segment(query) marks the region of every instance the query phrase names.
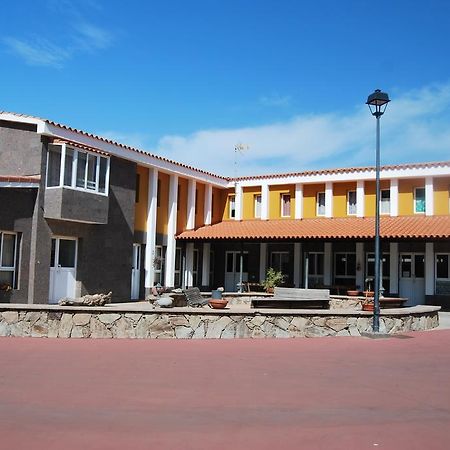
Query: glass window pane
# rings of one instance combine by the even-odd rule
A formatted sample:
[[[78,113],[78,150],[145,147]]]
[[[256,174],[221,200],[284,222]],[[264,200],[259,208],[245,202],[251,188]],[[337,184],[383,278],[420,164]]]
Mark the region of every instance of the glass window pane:
[[[249,254],[245,253],[243,255],[243,272],[246,273],[248,272],[248,255]]]
[[[78,152],[77,170],[76,185],[76,186],[81,188],[85,188],[85,175],[86,171],[87,155],[86,153]]]
[[[88,155],[87,176],[87,189],[95,190],[96,189],[96,185],[97,163],[97,157],[93,155]]]
[[[354,254],[347,254],[347,270],[346,274],[348,275],[355,276],[356,274],[356,255]]]
[[[449,277],[449,255],[439,254],[437,255],[436,256],[436,274],[437,278],[441,278],[446,279]]]
[[[356,191],[349,191],[348,194],[348,213],[349,215],[353,215],[356,214]]]
[[[317,255],[312,253],[311,252],[308,256],[308,273],[309,275],[313,275],[315,274],[316,258]]]
[[[227,253],[226,256],[226,271],[229,272],[233,272],[233,258],[234,254],[232,253]]]
[[[285,217],[289,217],[290,215],[290,195],[288,194],[283,194],[282,197],[282,216]]]
[[[414,259],[415,267],[415,277],[418,278],[424,278],[424,256],[422,255],[415,255]]]
[[[51,267],[55,267],[55,253],[56,243],[56,239],[52,239],[51,242],[51,261],[50,265]]]
[[[15,267],[14,262],[15,246],[16,236],[11,234],[3,234],[2,256],[1,265],[3,267]]]
[[[59,244],[59,259],[58,263],[60,267],[64,267],[71,268],[75,267],[76,240],[72,240],[60,239]]]
[[[423,188],[416,188],[415,191],[415,212],[418,213],[424,213],[425,211],[425,189]]]
[[[48,150],[48,156],[47,179],[47,186],[51,187],[60,185],[61,156],[61,147],[57,146],[49,145]]]
[[[316,255],[317,263],[316,275],[323,275],[324,273],[324,254],[320,253]]]
[[[74,152],[71,148],[66,148],[65,162],[64,173],[64,186],[71,186],[72,184],[72,172],[73,166]]]
[[[255,218],[260,218],[261,216],[261,195],[256,195],[255,198]]]
[[[389,214],[390,212],[390,190],[383,190],[381,191],[380,208],[380,213],[383,214]]]
[[[0,284],[7,284],[11,286],[13,286],[14,278],[14,271],[2,271],[4,270],[0,271]]]
[[[373,253],[369,253],[368,255],[367,253],[367,271],[366,276],[369,277],[374,277],[374,270],[375,266],[374,261],[374,255]]]
[[[401,260],[401,277],[406,278],[410,278],[411,276],[411,266],[412,266],[411,262],[412,260],[411,255],[402,255]]]
[[[176,248],[175,261],[175,269],[176,271],[180,271],[181,269],[181,248]]]
[[[335,265],[336,269],[335,275],[338,276],[345,276],[346,272],[346,254],[340,253],[336,253],[335,256]]]
[[[235,196],[230,196],[229,201],[229,216],[230,218],[234,218],[235,216]]]
[[[325,194],[324,192],[320,192],[317,196],[317,215],[325,215]]]
[[[108,159],[103,157],[100,157],[100,163],[99,184],[99,189],[98,187],[99,192],[104,193],[106,192],[106,176],[108,164]]]

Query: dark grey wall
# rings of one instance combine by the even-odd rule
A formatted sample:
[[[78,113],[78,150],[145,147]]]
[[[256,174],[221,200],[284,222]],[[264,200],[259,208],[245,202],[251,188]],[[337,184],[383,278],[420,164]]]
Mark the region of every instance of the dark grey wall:
[[[32,219],[37,193],[37,189],[24,189],[0,188],[0,231],[13,231],[21,234],[21,247],[19,257],[19,280],[18,289],[12,291],[8,296],[10,302],[15,303],[27,303],[28,299],[28,284],[30,264],[30,249],[31,239]]]
[[[41,152],[42,148],[41,137],[36,134],[36,126],[5,121],[0,121],[0,175],[35,175],[40,173],[41,165]]]

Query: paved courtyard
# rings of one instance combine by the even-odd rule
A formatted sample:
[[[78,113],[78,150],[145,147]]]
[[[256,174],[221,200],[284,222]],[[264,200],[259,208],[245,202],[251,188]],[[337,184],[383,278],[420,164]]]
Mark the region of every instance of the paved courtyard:
[[[448,449],[450,440],[450,330],[443,329],[378,340],[352,337],[278,340],[202,340],[198,341],[160,340],[80,340],[13,338],[0,338],[0,447],[6,449],[227,449],[409,449]]]

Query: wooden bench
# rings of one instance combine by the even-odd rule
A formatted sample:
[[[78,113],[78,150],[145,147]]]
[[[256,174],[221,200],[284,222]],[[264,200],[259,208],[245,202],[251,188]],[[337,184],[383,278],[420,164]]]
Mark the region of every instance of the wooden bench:
[[[194,287],[192,288],[184,289],[183,292],[185,295],[187,301],[187,305],[193,307],[201,307],[208,304],[209,303],[209,299],[202,296],[199,288],[198,287]]]
[[[262,308],[266,307],[275,308],[321,308],[325,309],[329,307],[330,293],[329,289],[312,289],[286,288],[276,287],[274,290],[274,296],[270,298],[262,298],[252,299],[251,304],[252,308]]]

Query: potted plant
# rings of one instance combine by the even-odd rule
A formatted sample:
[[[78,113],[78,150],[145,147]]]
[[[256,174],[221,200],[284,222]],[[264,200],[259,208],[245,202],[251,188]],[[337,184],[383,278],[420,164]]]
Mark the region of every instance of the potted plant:
[[[281,271],[277,271],[273,268],[269,268],[267,271],[265,280],[263,280],[262,285],[266,291],[266,292],[271,293],[273,293],[276,286],[278,286],[284,282],[285,276],[286,275],[283,275]]]

